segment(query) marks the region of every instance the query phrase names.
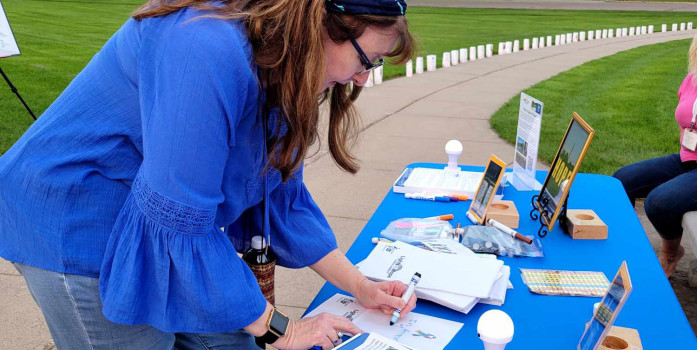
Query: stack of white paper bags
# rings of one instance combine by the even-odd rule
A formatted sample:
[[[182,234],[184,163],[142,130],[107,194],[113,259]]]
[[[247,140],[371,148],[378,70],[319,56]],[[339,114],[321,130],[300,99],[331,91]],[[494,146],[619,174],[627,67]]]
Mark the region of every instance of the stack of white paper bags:
[[[416,288],[416,297],[437,303],[460,312],[468,313],[478,302],[501,306],[504,302],[507,288],[513,288],[509,281],[510,269],[494,256],[476,254],[456,241],[447,239],[422,242],[428,247],[437,251],[430,251],[399,241],[392,243],[379,242],[369,256],[357,265],[360,271],[367,277],[375,281],[396,280],[408,284],[415,272],[419,272],[422,277]]]

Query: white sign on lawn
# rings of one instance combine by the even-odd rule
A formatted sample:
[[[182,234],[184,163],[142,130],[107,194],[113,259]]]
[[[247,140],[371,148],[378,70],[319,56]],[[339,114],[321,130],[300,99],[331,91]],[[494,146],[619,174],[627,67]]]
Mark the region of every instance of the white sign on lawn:
[[[518,127],[514,155],[513,177],[511,182],[518,191],[539,190],[542,185],[535,178],[542,113],[543,111],[543,103],[524,93],[521,93],[520,101]]]
[[[21,54],[18,47],[11,29],[10,25],[8,21],[1,0],[0,3],[0,58],[12,56]]]

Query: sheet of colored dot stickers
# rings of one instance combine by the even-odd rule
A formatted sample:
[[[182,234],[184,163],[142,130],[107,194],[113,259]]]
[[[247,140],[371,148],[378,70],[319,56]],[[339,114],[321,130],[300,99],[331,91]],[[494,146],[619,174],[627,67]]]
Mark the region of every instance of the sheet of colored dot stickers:
[[[578,296],[597,297],[603,297],[610,285],[610,283],[606,276],[601,272],[549,270],[527,269],[521,269],[521,273],[523,281],[529,288],[531,292],[539,294],[548,295]]]

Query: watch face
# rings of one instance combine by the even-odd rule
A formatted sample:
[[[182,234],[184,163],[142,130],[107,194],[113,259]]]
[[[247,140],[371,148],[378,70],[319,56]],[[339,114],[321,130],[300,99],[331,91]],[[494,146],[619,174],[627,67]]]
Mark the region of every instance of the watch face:
[[[289,322],[289,318],[277,311],[274,311],[273,315],[270,322],[269,326],[272,331],[280,336],[284,336],[288,326]]]

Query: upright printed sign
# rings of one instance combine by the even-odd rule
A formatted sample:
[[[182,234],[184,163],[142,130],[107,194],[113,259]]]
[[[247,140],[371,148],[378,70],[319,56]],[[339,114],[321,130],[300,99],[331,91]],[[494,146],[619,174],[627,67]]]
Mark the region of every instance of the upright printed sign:
[[[543,103],[524,93],[521,92],[518,124],[514,160],[512,185],[520,191],[539,190],[539,184],[535,178],[536,167],[542,115],[543,111]]]
[[[15,39],[1,1],[0,2],[0,58],[18,55],[20,55],[20,51],[15,40]]]

